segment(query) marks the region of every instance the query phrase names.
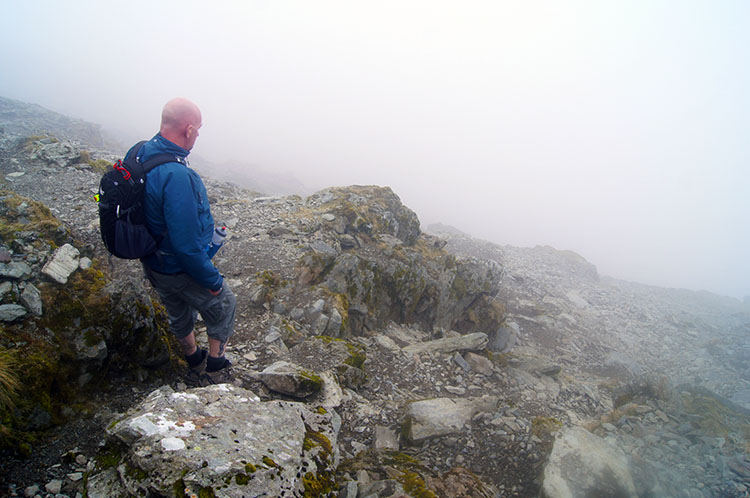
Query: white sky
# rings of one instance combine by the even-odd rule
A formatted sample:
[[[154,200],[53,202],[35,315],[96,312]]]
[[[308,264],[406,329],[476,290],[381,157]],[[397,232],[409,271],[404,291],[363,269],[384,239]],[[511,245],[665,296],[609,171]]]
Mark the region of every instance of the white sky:
[[[27,101],[145,138],[156,132],[161,108],[168,98],[185,95],[202,107],[204,124],[195,153],[215,160],[238,159],[269,170],[289,171],[311,188],[352,184],[388,184],[425,224],[440,221],[498,243],[526,246],[540,244],[575,250],[597,265],[601,273],[652,284],[708,290],[738,297],[750,294],[750,204],[747,193],[750,182],[750,3],[744,0],[550,1],[216,1],[1,1],[0,6],[0,95]]]

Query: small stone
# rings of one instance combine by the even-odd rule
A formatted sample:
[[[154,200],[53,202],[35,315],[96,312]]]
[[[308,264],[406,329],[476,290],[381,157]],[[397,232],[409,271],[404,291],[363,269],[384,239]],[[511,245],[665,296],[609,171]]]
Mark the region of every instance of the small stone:
[[[57,494],[61,492],[62,486],[62,480],[56,479],[54,479],[45,485],[45,490],[49,493],[53,494]]]
[[[351,443],[352,449],[355,455],[358,454],[363,451],[367,450],[367,445],[364,444],[357,441],[352,441]]]
[[[322,215],[322,219],[325,221],[330,222],[334,221],[336,218],[336,216],[332,214],[328,213],[326,213]]]
[[[453,361],[458,365],[465,371],[469,371],[472,369],[463,357],[459,352],[456,352],[453,357]]]
[[[83,475],[81,472],[73,472],[75,473],[71,473],[67,474],[68,479],[74,482],[77,482],[82,479]]]
[[[252,362],[257,360],[257,354],[254,352],[250,352],[243,355],[244,360],[245,359]]]
[[[398,450],[399,446],[398,437],[396,432],[385,426],[376,426],[375,430],[373,446],[375,450]]]
[[[27,310],[22,306],[15,304],[4,304],[0,306],[0,321],[11,322],[23,317],[27,314]]]
[[[92,260],[87,257],[82,257],[79,262],[79,266],[82,270],[86,270],[92,267]]]
[[[11,262],[6,264],[4,263],[0,263],[0,277],[12,279],[22,279],[27,276],[31,274],[31,269],[26,263],[20,262]]]
[[[493,369],[493,365],[491,361],[485,357],[472,352],[467,352],[464,357],[465,360],[472,370],[482,375],[488,376],[492,374]]]
[[[0,298],[4,297],[5,295],[13,290],[13,284],[7,281],[3,281],[5,282],[0,283]]]
[[[613,432],[617,429],[616,428],[613,424],[609,423],[604,423],[603,422],[602,427],[609,432]]]
[[[42,269],[42,273],[46,275],[56,282],[63,284],[67,283],[68,278],[79,266],[79,250],[69,244],[65,244],[57,249],[56,249],[51,260],[46,263]]]
[[[36,316],[41,316],[43,312],[43,306],[41,297],[41,293],[32,283],[27,283],[25,288],[20,297],[21,302],[30,312]]]
[[[82,454],[78,454],[75,459],[75,462],[79,465],[86,465],[88,461],[87,457],[86,456]]]
[[[273,326],[269,328],[268,332],[263,340],[267,343],[271,343],[276,341],[282,338],[281,330],[277,327],[273,327]]]
[[[38,494],[41,488],[37,485],[31,485],[33,486],[29,486],[24,489],[24,496],[28,498],[30,498]]]

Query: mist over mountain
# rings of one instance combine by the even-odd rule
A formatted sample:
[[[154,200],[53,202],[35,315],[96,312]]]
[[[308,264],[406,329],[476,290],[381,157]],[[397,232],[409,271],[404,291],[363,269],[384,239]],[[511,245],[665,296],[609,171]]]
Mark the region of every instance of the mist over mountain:
[[[182,94],[202,108],[204,125],[194,153],[239,177],[256,167],[271,176],[254,188],[274,190],[299,182],[310,192],[333,185],[389,185],[426,223],[444,222],[485,240],[522,247],[546,245],[575,251],[594,263],[602,274],[662,286],[708,291],[740,298],[750,294],[749,232],[743,229],[750,214],[745,186],[749,184],[747,126],[750,79],[744,48],[750,44],[750,4],[743,1],[661,3],[638,0],[624,4],[577,0],[544,4],[503,1],[346,3],[335,0],[272,2],[257,0],[206,5],[172,0],[104,5],[88,0],[9,2],[0,17],[1,68],[0,95],[39,104],[67,115],[98,123],[129,144],[155,134],[164,101]],[[139,26],[137,40],[112,34],[126,26]],[[177,43],[170,25],[186,35]]]

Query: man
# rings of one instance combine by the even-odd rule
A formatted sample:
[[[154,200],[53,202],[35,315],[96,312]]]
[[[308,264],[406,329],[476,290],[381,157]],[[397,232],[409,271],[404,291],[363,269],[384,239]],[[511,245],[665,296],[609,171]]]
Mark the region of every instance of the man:
[[[236,298],[218,270],[212,263],[207,251],[214,232],[214,224],[205,187],[199,175],[188,167],[187,157],[194,145],[202,125],[201,112],[195,104],[185,98],[176,98],[167,102],[163,110],[160,130],[139,152],[138,161],[144,162],[154,155],[166,153],[175,155],[175,161],[160,165],[147,173],[144,207],[147,227],[151,233],[161,238],[157,252],[142,259],[145,274],[158,293],[168,313],[171,331],[180,343],[189,367],[186,379],[191,385],[204,385],[232,382],[231,364],[224,356],[225,345],[233,332]],[[197,347],[193,328],[198,311],[206,324],[209,351]]]

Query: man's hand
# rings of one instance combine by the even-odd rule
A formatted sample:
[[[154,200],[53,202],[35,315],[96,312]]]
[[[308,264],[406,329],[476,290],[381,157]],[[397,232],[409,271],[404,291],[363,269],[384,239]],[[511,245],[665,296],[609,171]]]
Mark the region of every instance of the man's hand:
[[[209,289],[209,292],[214,296],[218,296],[220,293],[222,289],[221,288],[219,289],[214,291]]]

